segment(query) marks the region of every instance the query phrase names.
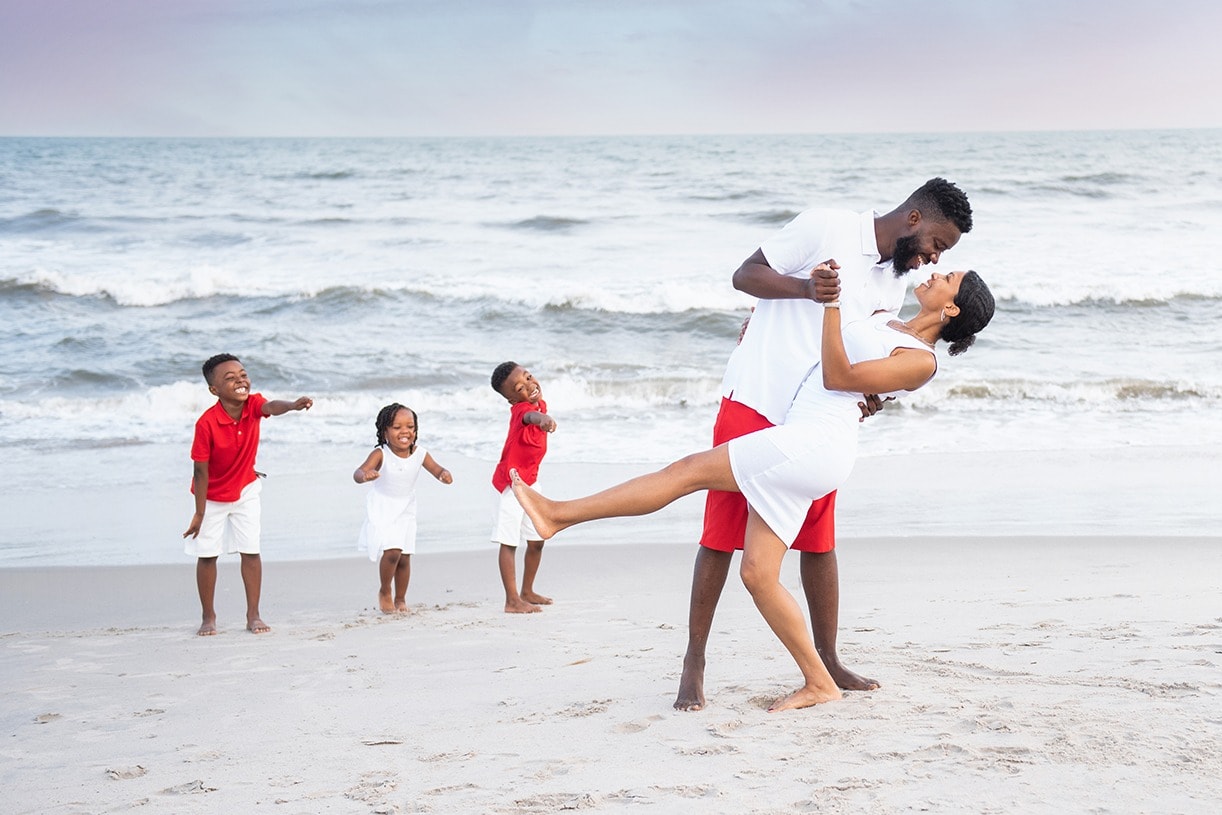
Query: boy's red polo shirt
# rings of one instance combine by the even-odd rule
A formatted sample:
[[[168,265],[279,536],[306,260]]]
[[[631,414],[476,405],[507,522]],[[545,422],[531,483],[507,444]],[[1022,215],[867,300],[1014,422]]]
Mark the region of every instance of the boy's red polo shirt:
[[[511,483],[509,469],[517,469],[525,484],[532,485],[536,482],[540,463],[547,450],[548,433],[538,425],[523,423],[523,416],[532,411],[547,412],[546,402],[541,400],[536,404],[524,401],[512,405],[509,429],[498,464],[494,471],[492,482],[497,492],[503,492]]]
[[[242,489],[257,478],[254,468],[263,416],[262,407],[268,401],[259,393],[251,393],[244,404],[241,417],[235,422],[227,413],[219,400],[197,420],[191,455],[193,461],[207,461],[209,465],[207,500],[222,502],[232,502],[239,499]]]

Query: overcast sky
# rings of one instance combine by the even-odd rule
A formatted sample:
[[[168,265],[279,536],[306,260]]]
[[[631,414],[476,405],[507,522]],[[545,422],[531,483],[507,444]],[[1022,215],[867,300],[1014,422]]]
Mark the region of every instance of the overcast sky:
[[[1222,127],[1222,0],[504,0],[0,0],[0,135],[254,135],[353,136],[839,132]]]

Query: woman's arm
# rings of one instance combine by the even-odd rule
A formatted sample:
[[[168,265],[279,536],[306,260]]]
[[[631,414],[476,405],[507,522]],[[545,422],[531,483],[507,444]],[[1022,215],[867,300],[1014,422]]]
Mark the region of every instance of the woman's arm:
[[[926,383],[936,372],[936,361],[933,354],[913,349],[896,349],[889,357],[852,364],[847,357],[841,334],[841,318],[839,306],[831,306],[824,309],[821,354],[821,365],[824,388],[855,393],[879,394],[902,390],[911,391]]]

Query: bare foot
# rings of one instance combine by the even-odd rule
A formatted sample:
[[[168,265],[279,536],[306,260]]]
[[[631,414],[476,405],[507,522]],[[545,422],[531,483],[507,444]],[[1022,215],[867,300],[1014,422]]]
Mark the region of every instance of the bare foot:
[[[804,687],[773,703],[769,708],[770,713],[788,710],[804,708],[827,702],[841,699],[843,694],[837,689],[828,691],[815,687]]]
[[[861,691],[872,691],[881,687],[880,683],[876,680],[861,676],[849,670],[838,662],[833,666],[826,666],[829,672],[839,688],[844,690]]]
[[[532,603],[528,603],[521,599],[511,601],[507,601],[505,607],[505,613],[535,613],[543,611],[539,606]]]
[[[694,660],[689,665],[689,660],[685,658],[677,698],[673,705],[674,709],[684,711],[699,711],[704,709],[706,702],[703,690],[704,666],[704,659]]]
[[[524,483],[515,469],[510,469],[510,475],[512,488],[517,499],[530,518],[535,529],[543,540],[547,540],[554,536],[561,529],[543,514],[551,502],[532,488]]]
[[[405,614],[410,613],[410,609],[404,600],[396,600],[394,603],[393,609],[396,613]]]
[[[255,634],[259,634],[266,633],[271,631],[270,627],[259,618],[255,616],[255,618],[248,620],[247,630]]]
[[[216,628],[215,619],[205,619],[202,623],[197,632],[197,636],[212,636],[218,633]]]
[[[379,591],[378,596],[379,609],[383,613],[388,614],[393,613],[396,609],[390,591],[385,592]]]
[[[549,597],[543,596],[534,592],[522,592],[521,597],[524,601],[538,605],[548,605],[553,604],[553,600]]]

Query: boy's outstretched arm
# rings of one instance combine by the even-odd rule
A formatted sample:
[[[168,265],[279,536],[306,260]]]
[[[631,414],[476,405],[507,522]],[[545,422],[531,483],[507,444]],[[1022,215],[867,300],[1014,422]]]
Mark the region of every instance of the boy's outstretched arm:
[[[262,412],[265,417],[281,415],[288,412],[293,411],[308,410],[313,406],[313,400],[309,397],[303,396],[292,402],[284,400],[272,400],[265,402],[262,408]]]
[[[435,461],[430,454],[426,453],[426,455],[423,466],[426,470],[438,480],[445,484],[452,484],[453,480],[451,473]]]
[[[522,418],[522,423],[537,425],[547,432],[554,432],[557,426],[555,420],[547,414],[537,411],[531,411],[524,414]]]
[[[195,512],[187,531],[183,533],[183,538],[196,538],[199,533],[204,515],[209,478],[209,463],[205,461],[195,461],[193,469],[193,484],[195,504]]]

